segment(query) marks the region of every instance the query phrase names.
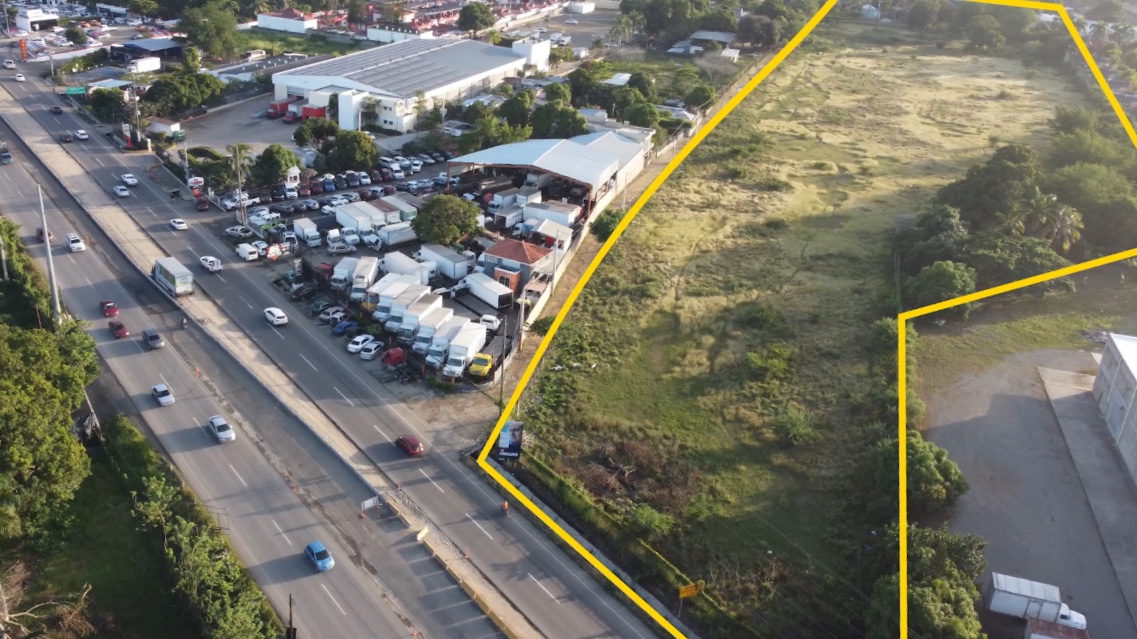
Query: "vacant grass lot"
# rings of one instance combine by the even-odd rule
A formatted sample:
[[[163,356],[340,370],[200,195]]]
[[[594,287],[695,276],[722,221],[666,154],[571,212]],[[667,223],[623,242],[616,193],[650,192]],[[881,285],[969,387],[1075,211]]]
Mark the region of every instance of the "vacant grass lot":
[[[141,530],[131,511],[132,500],[123,483],[100,451],[92,457],[91,474],[82,485],[71,505],[71,515],[74,519],[70,533],[54,548],[32,561],[25,605],[60,594],[78,593],[86,583],[92,586],[86,615],[97,630],[96,639],[190,639],[194,634],[186,628],[192,625],[191,619],[184,616],[161,554],[162,550],[152,534]],[[61,639],[73,636],[63,631],[49,635]]]
[[[284,53],[330,54],[340,55],[362,49],[362,45],[358,43],[347,43],[331,41],[322,37],[306,37],[255,29],[240,32],[242,39],[242,50],[262,49],[272,55],[278,55]]]
[[[965,54],[959,45],[941,49],[904,30],[827,19],[809,46],[798,51],[710,135],[643,210],[590,283],[558,335],[536,385],[527,395],[532,454],[582,487],[625,529],[646,539],[692,579],[706,579],[709,593],[752,627],[780,636],[834,636],[800,624],[811,616],[848,616],[834,598],[808,594],[833,591],[847,544],[832,543],[836,536],[859,538],[840,514],[854,465],[869,435],[849,426],[851,409],[867,387],[865,343],[871,322],[897,309],[886,293],[891,276],[888,235],[895,224],[923,210],[937,190],[989,156],[995,143],[1025,143],[1045,151],[1045,129],[1057,106],[1083,105],[1086,99],[1050,70],[1028,70],[1017,60]],[[774,620],[792,618],[800,623],[781,628]],[[922,341],[922,349],[937,349],[935,338]]]

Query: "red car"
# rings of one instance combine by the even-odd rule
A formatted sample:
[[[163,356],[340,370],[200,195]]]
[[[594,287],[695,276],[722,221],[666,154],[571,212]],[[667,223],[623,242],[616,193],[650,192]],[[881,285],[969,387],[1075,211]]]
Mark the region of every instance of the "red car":
[[[113,318],[118,316],[119,311],[115,303],[111,301],[100,301],[100,308],[106,318]]]
[[[307,197],[311,195],[310,187],[308,183],[302,183],[297,187],[299,197]]]
[[[309,182],[310,195],[322,194],[324,190],[322,181],[317,180]]]
[[[117,339],[128,337],[130,333],[123,323],[116,320],[113,320],[108,323],[108,327]]]
[[[418,456],[423,454],[424,448],[417,438],[411,435],[404,435],[397,438],[395,444],[409,456]]]

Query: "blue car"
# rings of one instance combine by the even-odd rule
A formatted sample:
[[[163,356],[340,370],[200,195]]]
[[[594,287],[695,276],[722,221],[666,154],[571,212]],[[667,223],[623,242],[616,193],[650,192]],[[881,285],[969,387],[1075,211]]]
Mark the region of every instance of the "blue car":
[[[324,192],[332,192],[336,190],[336,186],[334,180],[330,178],[323,181]]]
[[[319,572],[324,572],[332,569],[335,564],[330,552],[318,541],[313,541],[306,546],[304,552],[306,557]]]
[[[339,336],[344,335],[348,331],[359,326],[358,322],[349,320],[338,323],[333,329],[333,334]]]

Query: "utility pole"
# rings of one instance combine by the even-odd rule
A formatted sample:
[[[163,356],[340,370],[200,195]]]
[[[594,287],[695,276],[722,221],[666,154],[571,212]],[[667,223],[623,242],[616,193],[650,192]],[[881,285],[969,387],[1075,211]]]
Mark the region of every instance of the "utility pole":
[[[2,263],[3,271],[3,281],[9,281],[9,277],[7,265],[6,248],[4,238],[0,235],[0,263]]]
[[[293,625],[293,617],[292,613],[293,603],[293,598],[290,592],[289,597],[289,617],[288,626],[286,629],[286,634],[285,639],[297,639],[297,631]]]
[[[54,268],[49,228],[47,224],[46,215],[43,202],[42,190],[42,186],[37,185],[44,239],[47,246],[47,259],[49,284],[51,288],[53,319],[56,325],[61,324],[61,307],[55,269]]]

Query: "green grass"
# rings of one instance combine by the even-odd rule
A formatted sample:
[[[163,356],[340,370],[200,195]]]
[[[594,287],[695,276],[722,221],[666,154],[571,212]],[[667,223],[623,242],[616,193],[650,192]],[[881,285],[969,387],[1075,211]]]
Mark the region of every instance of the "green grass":
[[[74,523],[69,533],[55,548],[32,562],[32,579],[28,589],[29,598],[49,597],[54,593],[65,594],[77,592],[87,583],[91,586],[87,616],[100,631],[94,637],[101,639],[190,639],[194,634],[186,628],[189,618],[183,617],[178,598],[172,591],[172,580],[165,566],[160,543],[152,534],[141,530],[131,511],[131,498],[124,485],[102,453],[97,451],[92,458],[91,475],[85,480],[70,507]]]
[[[365,47],[361,44],[355,42],[346,43],[329,40],[319,36],[310,37],[296,36],[270,32],[256,29],[241,32],[242,50],[262,49],[272,55],[284,53],[331,54],[336,56],[360,50]]]

